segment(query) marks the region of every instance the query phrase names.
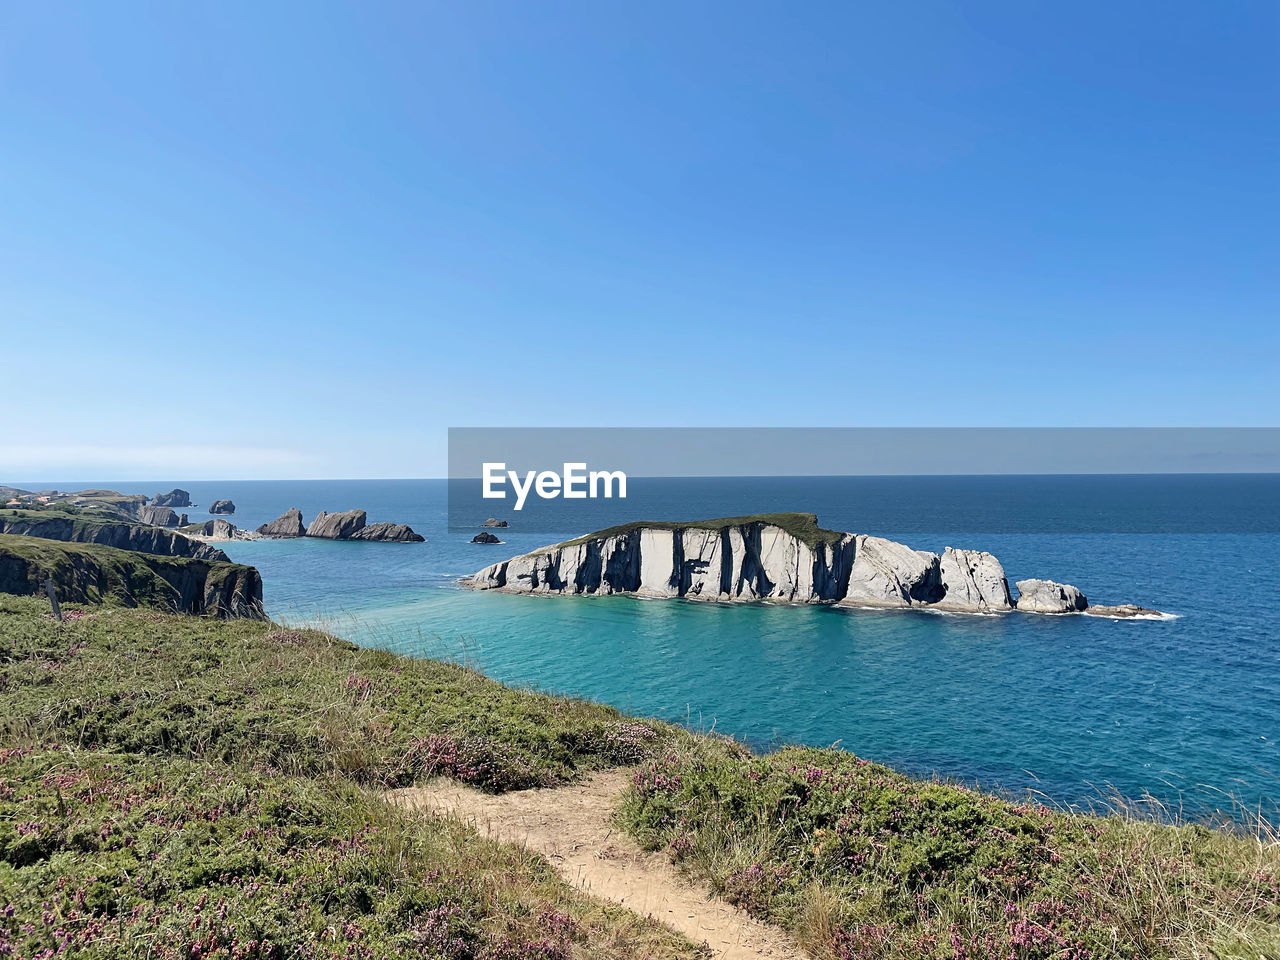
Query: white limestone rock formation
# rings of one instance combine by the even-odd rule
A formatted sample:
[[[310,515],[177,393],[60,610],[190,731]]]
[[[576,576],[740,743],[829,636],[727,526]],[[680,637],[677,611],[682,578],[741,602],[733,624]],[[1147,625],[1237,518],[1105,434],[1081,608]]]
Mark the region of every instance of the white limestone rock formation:
[[[487,567],[469,580],[474,588],[538,594],[596,594],[631,593],[646,597],[721,601],[769,601],[793,603],[842,603],[858,606],[907,606],[939,602],[948,594],[940,572],[940,557],[879,538],[819,530],[814,516],[799,514],[682,524],[634,524],[549,547]],[[994,599],[1000,591],[982,578],[984,593],[969,583],[955,593],[954,608],[963,609],[966,597],[976,596],[972,610],[1002,609]]]
[[[940,608],[963,610],[977,609],[986,612],[1002,612],[1014,609],[1005,572],[999,560],[991,554],[983,551],[959,549],[947,546],[940,559],[940,574],[945,593],[937,603]]]
[[[822,530],[813,514],[774,514],[685,523],[633,523],[551,546],[488,566],[466,581],[472,588],[547,595],[601,595],[626,593],[644,597],[727,602],[759,601],[833,604],[846,607],[915,608],[968,613],[1066,613],[1087,610],[1087,599],[1076,588],[1050,581],[1026,580],[1018,583],[1020,597],[1015,606],[1003,566],[990,552],[948,547],[939,555],[877,537]],[[1149,619],[1158,613],[1133,606]]]
[[[937,602],[945,593],[941,581],[939,556],[882,538],[860,535],[855,538],[854,557],[846,592],[839,602],[843,605],[881,607],[901,607]]]
[[[1086,610],[1088,606],[1087,598],[1074,586],[1049,580],[1030,579],[1017,582],[1018,593],[1017,609],[1023,612],[1054,614],[1063,614],[1080,612]]]

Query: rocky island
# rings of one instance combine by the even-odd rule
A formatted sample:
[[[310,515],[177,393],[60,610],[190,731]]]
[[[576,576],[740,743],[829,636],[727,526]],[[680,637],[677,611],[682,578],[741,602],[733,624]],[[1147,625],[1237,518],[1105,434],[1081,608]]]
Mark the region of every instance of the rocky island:
[[[367,524],[367,513],[363,510],[354,510],[331,514],[322,510],[309,525],[305,524],[300,509],[291,508],[275,520],[258,528],[256,533],[269,538],[296,538],[301,537],[353,541],[406,542],[425,542],[425,538],[415,532],[408,525],[386,522]]]
[[[234,515],[236,508],[233,501],[220,499],[213,502],[207,511],[212,515]]]
[[[189,538],[207,542],[219,542],[235,540],[253,540],[260,539],[261,535],[256,532],[240,529],[225,519],[217,518],[200,523],[186,524],[179,528],[179,532]]]
[[[193,506],[188,491],[176,488],[167,493],[157,494],[151,501],[152,506],[161,507],[172,507],[181,508]]]
[[[1088,601],[1076,587],[1045,580],[1020,580],[1015,601],[1000,561],[988,552],[948,547],[939,555],[878,537],[821,529],[814,514],[782,513],[686,522],[639,522],[603,530],[488,566],[464,582],[475,589],[546,595],[633,594],[637,596],[727,602],[769,601],[802,604],[831,604],[844,607],[905,608],[972,613],[1028,612],[1046,614],[1091,613]],[[1156,612],[1132,605],[1098,608],[1098,615],[1113,617],[1161,616]]]
[[[291,508],[276,519],[258,527],[256,532],[262,536],[272,538],[297,538],[305,535],[306,529],[301,512],[296,508]]]

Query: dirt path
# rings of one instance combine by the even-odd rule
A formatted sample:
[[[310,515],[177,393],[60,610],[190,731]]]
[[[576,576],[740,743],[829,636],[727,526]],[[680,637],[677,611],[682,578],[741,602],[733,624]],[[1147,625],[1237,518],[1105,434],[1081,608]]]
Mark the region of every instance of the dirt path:
[[[461,818],[484,834],[503,841],[522,844],[546,856],[565,880],[593,895],[619,903],[640,914],[658,919],[698,943],[706,941],[717,960],[802,960],[807,956],[778,929],[758,922],[720,899],[712,899],[708,890],[684,881],[663,853],[648,853],[609,823],[619,796],[630,781],[631,770],[615,770],[599,773],[582,783],[560,788],[528,790],[493,796],[445,780],[391,792],[392,801]]]

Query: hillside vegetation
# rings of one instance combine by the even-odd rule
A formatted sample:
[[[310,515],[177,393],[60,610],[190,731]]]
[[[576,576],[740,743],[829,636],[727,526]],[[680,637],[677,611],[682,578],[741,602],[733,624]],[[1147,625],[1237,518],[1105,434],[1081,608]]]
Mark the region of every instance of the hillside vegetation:
[[[115,608],[76,610],[60,625],[35,598],[0,597],[0,956],[134,958],[450,958],[454,960],[548,960],[698,956],[699,949],[665,928],[574,892],[538,856],[487,840],[458,823],[398,813],[383,800],[384,787],[443,772],[491,790],[561,782],[588,767],[637,761],[671,734],[659,725],[628,721],[604,706],[513,691],[463,668],[360,650],[320,633],[249,621],[222,621]]]
[[[618,824],[750,913],[785,927],[818,958],[1093,960],[1280,956],[1280,844],[1262,825],[1225,830],[1155,824],[1127,815],[1083,816],[905,776],[841,751],[792,748],[757,757],[731,741],[700,736],[580,700],[512,690],[463,667],[357,648],[321,632],[108,607],[76,609],[59,625],[36,598],[0,597],[0,956],[231,958],[445,957],[454,960],[548,960],[696,956],[698,949],[672,932],[573,892],[536,856],[494,843],[453,822],[401,813],[384,802],[387,789],[446,775],[492,792],[562,784],[602,767],[636,766]]]
[[[228,562],[229,558],[222,551],[165,528],[86,513],[73,507],[54,509],[0,509],[0,534],[9,534],[79,543],[89,543],[165,556],[193,557]]]
[[[158,555],[88,543],[76,543],[0,532],[0,592],[21,595],[43,593],[46,580],[51,580],[61,601],[116,604],[214,616],[263,619],[261,578],[256,568],[224,561]]]
[[[915,780],[842,751],[792,748],[758,758],[723,742],[691,740],[639,770],[621,815],[626,826],[651,848],[665,848],[680,866],[759,918],[779,922],[819,956],[840,958],[1101,960],[1115,958],[1280,958],[1280,840],[1263,822],[1217,831],[1198,825],[1173,826],[1146,821],[1122,809],[1109,816],[1086,816],[1008,800],[952,784]]]

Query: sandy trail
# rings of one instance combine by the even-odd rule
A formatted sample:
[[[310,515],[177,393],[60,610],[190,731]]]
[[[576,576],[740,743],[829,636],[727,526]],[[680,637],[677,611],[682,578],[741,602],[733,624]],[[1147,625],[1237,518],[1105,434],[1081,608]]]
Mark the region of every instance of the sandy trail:
[[[807,956],[778,929],[764,924],[681,878],[664,854],[646,852],[609,822],[619,797],[630,781],[630,769],[604,771],[581,783],[559,788],[516,791],[495,797],[447,780],[438,780],[424,786],[391,791],[392,801],[458,817],[494,839],[523,845],[546,856],[564,879],[594,896],[613,901],[641,914],[662,921],[697,943],[705,942],[718,960],[756,960],[763,957],[778,960],[803,960]]]

